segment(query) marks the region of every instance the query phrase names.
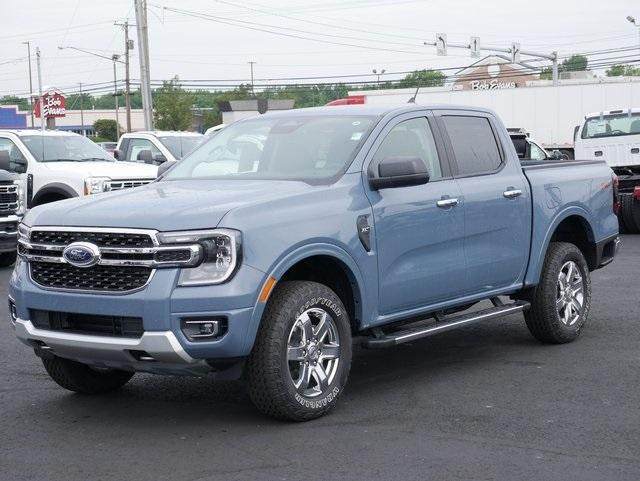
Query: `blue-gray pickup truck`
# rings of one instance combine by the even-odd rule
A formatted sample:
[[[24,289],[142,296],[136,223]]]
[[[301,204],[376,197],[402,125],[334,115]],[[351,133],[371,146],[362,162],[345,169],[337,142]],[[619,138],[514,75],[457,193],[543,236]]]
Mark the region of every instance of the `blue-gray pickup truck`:
[[[529,331],[543,343],[563,343],[575,340],[586,323],[592,302],[590,272],[611,262],[619,248],[615,176],[603,161],[520,162],[503,123],[490,111],[474,108],[411,105],[392,109],[358,106],[305,109],[264,115],[230,125],[144,187],[44,205],[30,211],[19,228],[19,257],[10,281],[10,314],[18,338],[36,351],[52,379],[66,389],[83,393],[102,393],[122,387],[137,371],[245,379],[252,402],[263,412],[281,419],[304,420],[318,417],[333,408],[348,382],[354,337],[367,348],[383,348],[521,311]]]

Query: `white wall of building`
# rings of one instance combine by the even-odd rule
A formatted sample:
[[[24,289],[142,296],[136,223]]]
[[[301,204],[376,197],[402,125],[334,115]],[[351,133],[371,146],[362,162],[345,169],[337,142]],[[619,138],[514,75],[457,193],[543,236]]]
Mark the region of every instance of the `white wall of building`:
[[[519,127],[528,130],[533,137],[547,146],[572,145],[574,127],[582,123],[586,114],[609,110],[640,107],[640,79],[624,78],[598,79],[594,82],[564,81],[557,87],[550,86],[546,81],[532,82],[527,88],[504,89],[473,91],[455,91],[445,88],[430,88],[420,89],[415,102],[424,105],[442,104],[475,106],[492,109],[499,115],[507,127]],[[371,105],[397,105],[406,104],[415,93],[415,89],[398,89],[353,92],[349,95],[366,95],[365,103]]]

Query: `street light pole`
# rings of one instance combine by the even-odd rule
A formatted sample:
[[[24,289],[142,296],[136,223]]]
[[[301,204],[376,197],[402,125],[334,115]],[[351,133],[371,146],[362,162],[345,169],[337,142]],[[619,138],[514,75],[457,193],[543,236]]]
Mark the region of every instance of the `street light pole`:
[[[255,97],[254,80],[254,64],[257,62],[253,61],[249,61],[250,66],[251,84],[251,88],[252,96]]]
[[[41,130],[44,131],[45,129],[45,121],[43,100],[42,83],[41,65],[40,58],[40,51],[39,47],[36,47],[36,54],[37,72],[38,80],[39,100],[40,108]]]
[[[82,86],[82,82],[79,82],[80,105],[81,123],[82,135],[86,137],[86,133],[84,125],[84,118],[83,99]]]
[[[34,128],[34,115],[33,96],[32,75],[31,60],[30,45],[30,41],[21,42],[27,45],[28,55],[29,82],[29,90],[30,94],[29,98],[29,102],[31,113],[31,127]]]
[[[153,102],[151,90],[150,79],[149,51],[148,36],[147,13],[147,4],[146,0],[134,0],[135,11],[136,15],[136,26],[138,38],[138,44],[142,101],[144,114],[145,130],[153,130]]]
[[[117,135],[116,142],[120,137],[119,114],[119,105],[117,89],[117,81],[116,64],[119,59],[119,55],[115,54],[112,57],[113,62],[114,84],[115,111],[116,127],[116,137]]]
[[[627,16],[626,19],[636,27],[638,31],[639,39],[639,50],[640,48],[640,24],[636,22],[636,19],[632,16]]]
[[[379,89],[380,85],[380,78],[386,71],[386,69],[382,69],[379,71],[376,69],[374,69],[372,70],[373,74],[377,76],[377,86]]]

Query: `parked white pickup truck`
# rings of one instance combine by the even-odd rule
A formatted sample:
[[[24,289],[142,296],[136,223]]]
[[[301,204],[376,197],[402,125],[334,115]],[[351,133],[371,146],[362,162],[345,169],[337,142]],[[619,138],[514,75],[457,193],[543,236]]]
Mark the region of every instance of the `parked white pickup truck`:
[[[10,171],[19,174],[26,174],[27,182],[27,202],[29,207],[64,199],[142,185],[153,181],[157,175],[157,166],[128,162],[116,162],[114,158],[103,149],[87,138],[74,133],[58,131],[20,130],[0,130],[0,151],[8,152]]]
[[[115,158],[121,161],[136,162],[158,165],[168,161],[176,161],[180,159],[200,144],[206,138],[202,134],[193,132],[175,131],[140,131],[142,132],[126,133],[121,136],[114,154]]]

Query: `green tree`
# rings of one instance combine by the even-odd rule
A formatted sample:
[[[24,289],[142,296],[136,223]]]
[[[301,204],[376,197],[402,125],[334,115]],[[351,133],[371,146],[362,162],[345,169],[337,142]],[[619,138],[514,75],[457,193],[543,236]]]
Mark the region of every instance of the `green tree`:
[[[446,79],[446,75],[440,71],[428,69],[414,71],[408,74],[400,81],[399,85],[401,88],[418,87],[436,87],[443,86]]]
[[[578,54],[575,54],[570,57],[564,60],[561,64],[560,69],[563,71],[586,71],[588,68],[588,60],[586,56]]]
[[[180,86],[178,77],[177,76],[169,81],[164,81],[162,87],[154,91],[153,99],[154,107],[154,125],[161,130],[191,130],[193,120],[192,105],[192,95]]]
[[[30,110],[28,102],[28,99],[14,96],[7,95],[0,98],[0,105],[17,105],[19,110],[26,111]]]
[[[117,125],[115,120],[111,119],[99,119],[94,122],[94,129],[96,133],[96,136],[109,141],[117,141]],[[119,131],[123,132],[122,126]]]
[[[614,65],[605,72],[608,77],[625,76],[640,76],[640,67],[635,67],[628,65]]]

